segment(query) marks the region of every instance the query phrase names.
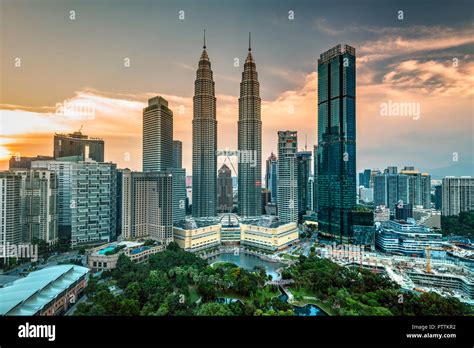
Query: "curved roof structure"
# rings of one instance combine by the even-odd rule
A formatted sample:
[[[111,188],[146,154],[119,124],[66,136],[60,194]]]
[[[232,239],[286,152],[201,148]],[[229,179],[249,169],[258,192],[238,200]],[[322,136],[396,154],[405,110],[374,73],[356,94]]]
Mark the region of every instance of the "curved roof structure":
[[[220,222],[223,228],[224,227],[232,227],[239,226],[240,224],[240,219],[238,215],[231,213],[226,213],[221,216],[220,217]]]
[[[64,291],[89,272],[88,268],[80,266],[68,264],[49,267],[36,271],[32,272],[25,277],[15,281],[10,285],[0,289],[0,315],[20,315],[29,316],[34,315],[40,311]]]

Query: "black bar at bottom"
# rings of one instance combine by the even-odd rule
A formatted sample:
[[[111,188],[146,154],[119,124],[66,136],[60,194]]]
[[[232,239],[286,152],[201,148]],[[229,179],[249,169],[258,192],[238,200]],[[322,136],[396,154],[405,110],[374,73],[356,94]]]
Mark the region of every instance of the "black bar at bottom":
[[[0,317],[0,344],[2,348],[12,345],[29,345],[38,343],[68,345],[110,345],[125,344],[134,347],[145,344],[162,345],[175,344],[196,345],[237,345],[244,346],[254,344],[262,345],[271,344],[283,344],[293,348],[299,344],[377,346],[387,345],[420,346],[445,346],[472,345],[474,317]],[[23,336],[28,328],[32,334],[43,332],[43,336],[48,336],[45,327],[31,329],[33,325],[54,325],[54,341],[51,336],[38,338],[30,337],[18,337],[21,329]]]

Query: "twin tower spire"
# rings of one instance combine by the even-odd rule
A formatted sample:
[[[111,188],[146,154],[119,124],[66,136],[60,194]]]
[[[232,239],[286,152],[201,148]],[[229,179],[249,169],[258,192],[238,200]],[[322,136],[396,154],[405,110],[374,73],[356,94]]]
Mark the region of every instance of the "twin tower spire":
[[[215,217],[221,208],[217,206],[217,128],[215,86],[211,64],[206,49],[206,34],[204,29],[203,42],[203,51],[197,68],[193,101],[193,128],[192,203],[192,215],[197,218]],[[261,103],[259,92],[259,84],[255,64],[251,52],[251,35],[249,32],[249,53],[244,65],[240,86],[238,136],[238,213],[242,218],[261,216],[261,211]]]
[[[203,49],[206,49],[206,31],[204,28],[203,41]],[[248,50],[251,51],[251,32],[249,32],[249,45]]]

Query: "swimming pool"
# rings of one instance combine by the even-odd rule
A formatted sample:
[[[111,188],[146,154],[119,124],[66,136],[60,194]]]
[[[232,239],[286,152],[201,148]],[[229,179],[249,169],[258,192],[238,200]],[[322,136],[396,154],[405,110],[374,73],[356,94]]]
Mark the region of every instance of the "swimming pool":
[[[104,255],[108,252],[110,251],[114,251],[116,247],[115,245],[112,245],[98,251],[98,254],[103,255]]]

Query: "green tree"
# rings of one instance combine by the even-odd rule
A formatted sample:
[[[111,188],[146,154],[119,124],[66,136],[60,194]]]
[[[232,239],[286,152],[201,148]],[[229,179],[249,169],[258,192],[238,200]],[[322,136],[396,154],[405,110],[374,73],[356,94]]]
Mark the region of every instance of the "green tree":
[[[196,312],[197,315],[202,316],[229,316],[233,315],[233,313],[231,309],[230,309],[228,305],[210,302],[211,303],[206,303],[200,306]]]

